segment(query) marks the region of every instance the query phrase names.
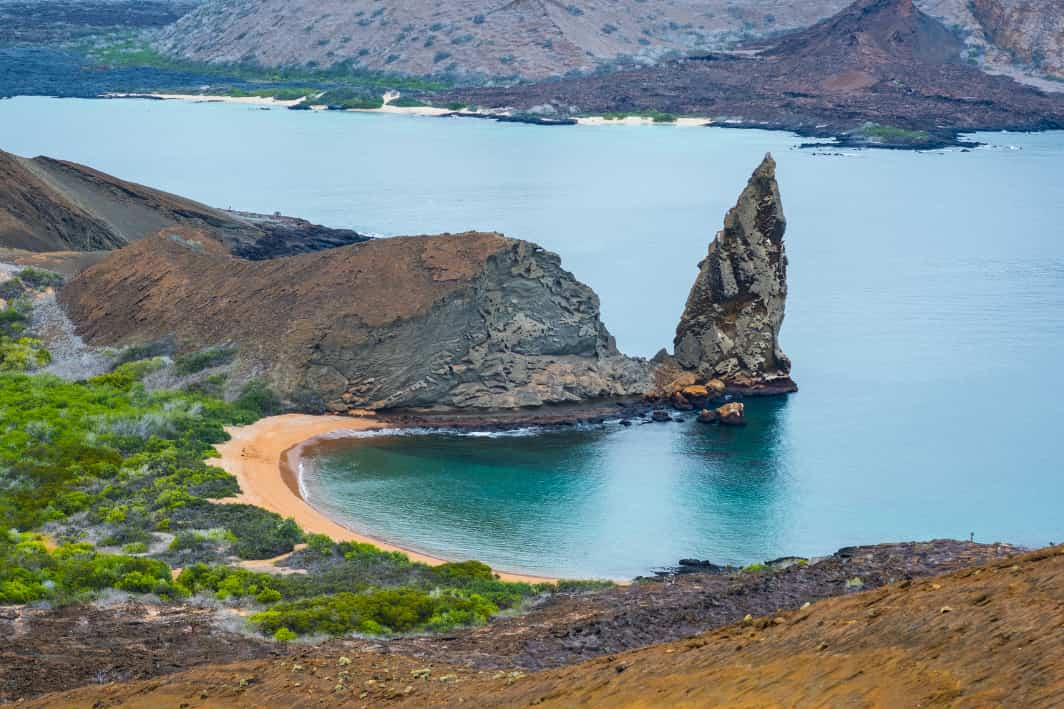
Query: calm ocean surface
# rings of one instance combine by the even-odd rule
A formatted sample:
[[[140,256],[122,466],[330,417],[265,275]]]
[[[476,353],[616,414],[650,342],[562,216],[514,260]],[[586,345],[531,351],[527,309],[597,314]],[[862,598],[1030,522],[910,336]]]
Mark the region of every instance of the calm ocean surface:
[[[467,120],[262,110],[238,105],[20,98],[0,102],[0,148],[25,155],[45,154],[86,163],[105,171],[222,207],[287,214],[383,235],[490,229],[537,242],[561,254],[565,266],[600,294],[605,322],[629,354],[650,355],[670,341],[700,258],[763,153],[774,152],[789,226],[790,298],[781,340],[802,391],[786,400],[750,402],[751,425],[741,430],[667,424],[499,438],[446,436],[373,438],[313,462],[305,479],[311,501],[351,526],[449,558],[477,557],[504,569],[564,575],[628,577],[689,556],[742,564],[784,554],[822,554],[847,544],[949,536],[1037,545],[1064,539],[1064,403],[1064,133],[981,135],[985,149],[926,153],[850,151],[841,156],[794,149],[800,140],[785,133],[657,126],[548,128]]]

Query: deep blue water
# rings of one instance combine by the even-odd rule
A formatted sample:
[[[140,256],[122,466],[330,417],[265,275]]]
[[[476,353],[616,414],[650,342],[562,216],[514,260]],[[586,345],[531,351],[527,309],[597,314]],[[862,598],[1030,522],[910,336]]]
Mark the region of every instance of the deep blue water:
[[[604,320],[626,352],[647,356],[669,344],[699,260],[752,169],[767,150],[775,153],[789,226],[790,298],[781,340],[802,391],[786,400],[752,404],[752,424],[739,432],[686,424],[548,435],[530,439],[410,438],[364,442],[321,468],[330,472],[308,481],[312,500],[364,529],[446,556],[476,556],[506,569],[626,577],[689,555],[742,563],[787,553],[819,554],[846,544],[945,536],[1038,545],[1064,538],[1064,471],[1059,452],[1064,334],[1064,133],[977,135],[989,146],[970,152],[847,151],[842,157],[795,149],[800,140],[785,133],[657,126],[552,128],[462,120],[260,110],[232,105],[20,98],[0,102],[0,147],[20,154],[53,154],[222,207],[294,214],[325,223],[388,235],[489,228],[538,242],[562,255],[564,265],[600,293]]]

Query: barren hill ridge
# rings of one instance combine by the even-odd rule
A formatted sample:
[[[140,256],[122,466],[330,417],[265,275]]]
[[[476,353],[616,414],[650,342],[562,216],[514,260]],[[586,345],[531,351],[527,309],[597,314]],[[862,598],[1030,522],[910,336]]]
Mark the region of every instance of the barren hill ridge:
[[[657,0],[651,3],[638,0],[441,0],[431,3],[409,0],[383,4],[374,0],[207,0],[187,15],[158,33],[156,46],[173,57],[216,63],[252,63],[268,66],[329,67],[344,63],[360,69],[403,74],[536,79],[599,68],[621,57],[649,64],[674,54],[734,47],[741,42],[809,26],[844,9],[847,0],[808,0],[798,3],[779,0]],[[918,0],[918,8],[939,19],[965,41],[964,57],[996,71],[1026,72],[1064,79],[1064,3],[1048,0]]]

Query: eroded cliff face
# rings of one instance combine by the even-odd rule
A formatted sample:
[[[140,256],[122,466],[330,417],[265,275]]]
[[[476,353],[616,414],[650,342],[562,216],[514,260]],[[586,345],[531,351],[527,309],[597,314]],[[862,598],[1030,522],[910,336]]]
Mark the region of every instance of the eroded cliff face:
[[[218,243],[192,230],[171,229],[121,250],[67,284],[60,298],[81,334],[89,343],[112,346],[133,345],[173,337],[183,351],[223,345],[236,347],[236,359],[229,374],[233,384],[260,377],[299,408],[322,406],[330,410],[432,407],[512,408],[645,393],[651,386],[651,366],[647,362],[622,356],[599,318],[599,301],[594,292],[561,268],[559,257],[533,244],[485,233],[393,238],[259,263],[233,258]]]
[[[784,317],[787,288],[787,260],[783,240],[786,224],[775,174],[775,163],[770,154],[753,174],[735,206],[726,215],[723,228],[709,245],[707,258],[699,264],[699,273],[692,288],[674,340],[676,365],[705,379],[721,379],[731,390],[754,394],[771,394],[795,391],[797,387],[789,375],[790,361],[779,348],[778,336]]]
[[[1003,72],[1019,78],[1040,76],[1052,79],[1064,79],[1064,4],[1057,0],[922,0],[921,6],[931,14],[942,19],[947,25],[957,28],[969,46],[968,57],[994,73]],[[1053,84],[1042,83],[1040,88],[1054,90]]]

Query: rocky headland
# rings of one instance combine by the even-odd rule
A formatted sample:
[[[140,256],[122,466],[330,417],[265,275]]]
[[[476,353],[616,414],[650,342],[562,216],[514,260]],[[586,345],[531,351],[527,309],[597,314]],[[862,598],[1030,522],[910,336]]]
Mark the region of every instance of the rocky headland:
[[[297,256],[256,262],[235,258],[200,232],[174,228],[124,249],[78,276],[63,289],[60,300],[89,343],[112,346],[141,344],[173,336],[182,350],[231,347],[236,351],[234,367],[240,378],[262,377],[296,408],[335,411],[421,407],[472,408],[514,408],[644,393],[650,386],[650,364],[621,355],[600,319],[598,297],[561,268],[559,257],[532,244],[490,233],[448,234],[430,237],[397,237]]]
[[[404,423],[507,426],[643,417],[664,405],[681,410],[703,409],[702,421],[743,423],[742,402],[726,402],[733,395],[780,394],[797,390],[777,341],[787,290],[783,233],[785,226],[772,157],[768,156],[754,173],[702,263],[675,337],[676,356],[664,353],[651,362],[622,355],[600,318],[598,296],[561,267],[560,257],[530,243],[487,232],[370,240],[352,231],[322,228],[299,219],[218,210],[65,161],[0,154],[10,188],[1,193],[0,256],[10,263],[47,266],[72,278],[56,296],[74,327],[59,328],[76,347],[53,346],[57,354],[115,347],[200,361],[195,381],[220,374],[229,397],[258,381],[280,395],[286,409],[300,412],[398,411]],[[672,420],[659,409],[656,420]]]
[[[115,250],[170,227],[187,227],[201,230],[206,237],[221,243],[234,254],[248,259],[260,259],[360,242],[369,239],[351,230],[327,228],[289,217],[261,215],[215,209],[189,199],[124,180],[77,163],[45,157],[25,158],[0,150],[0,248],[40,252],[73,251],[83,252]]]

